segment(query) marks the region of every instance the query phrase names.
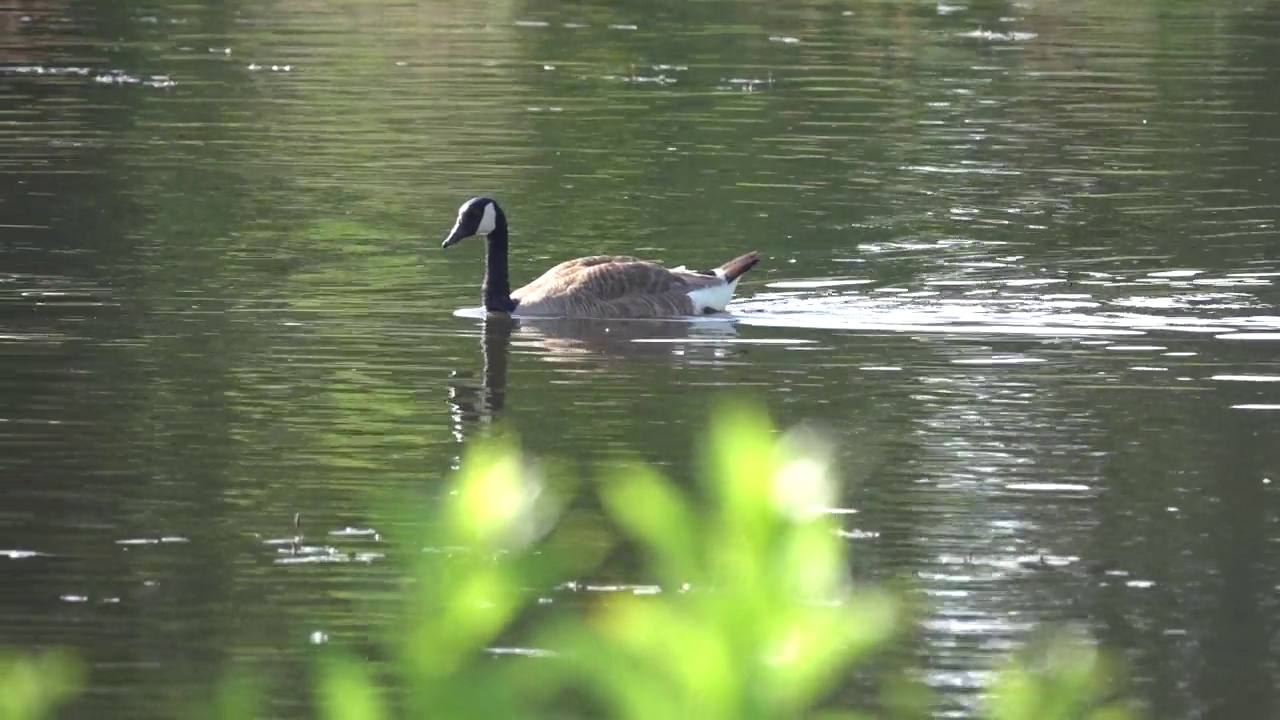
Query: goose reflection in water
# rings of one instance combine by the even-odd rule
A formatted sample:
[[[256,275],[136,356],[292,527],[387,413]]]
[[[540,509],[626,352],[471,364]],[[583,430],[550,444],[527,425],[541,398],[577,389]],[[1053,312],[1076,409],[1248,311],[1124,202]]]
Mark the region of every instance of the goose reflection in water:
[[[559,319],[515,319],[502,314],[488,314],[480,325],[481,368],[479,377],[468,371],[454,371],[449,381],[448,398],[454,436],[460,442],[465,441],[471,427],[493,423],[502,412],[506,402],[508,360],[513,348],[519,353],[536,355],[545,362],[562,363],[570,373],[573,363],[588,366],[602,362],[623,362],[636,359],[663,359],[680,363],[714,365],[734,363],[732,343],[737,337],[736,323],[727,318],[701,319],[695,321]]]

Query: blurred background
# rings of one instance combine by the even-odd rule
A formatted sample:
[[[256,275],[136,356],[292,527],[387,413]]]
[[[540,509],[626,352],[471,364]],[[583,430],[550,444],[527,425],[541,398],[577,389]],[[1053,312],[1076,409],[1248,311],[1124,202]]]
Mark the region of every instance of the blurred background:
[[[385,618],[376,610],[397,579],[369,513],[383,493],[438,488],[465,439],[496,418],[509,422],[535,454],[563,459],[586,477],[609,460],[634,454],[688,479],[709,403],[728,391],[760,399],[781,423],[814,422],[839,443],[844,491],[839,511],[861,580],[906,580],[928,605],[920,653],[943,718],[970,714],[996,661],[1039,623],[1079,622],[1131,663],[1136,688],[1158,718],[1262,718],[1277,714],[1280,431],[1280,241],[1280,4],[1264,0],[999,1],[655,0],[473,2],[8,0],[0,11],[0,423],[0,643],[28,648],[73,645],[88,658],[93,684],[78,710],[91,717],[171,717],[230,664],[254,663],[278,677],[304,678],[314,642],[366,639]],[[712,266],[753,248],[765,258],[742,282],[728,321],[485,324],[477,313],[483,242],[438,249],[461,201],[481,193],[496,196],[511,222],[514,285],[579,254],[632,253],[676,265]],[[564,594],[624,591],[646,580],[622,554]],[[304,712],[301,681],[272,697],[278,717]]]

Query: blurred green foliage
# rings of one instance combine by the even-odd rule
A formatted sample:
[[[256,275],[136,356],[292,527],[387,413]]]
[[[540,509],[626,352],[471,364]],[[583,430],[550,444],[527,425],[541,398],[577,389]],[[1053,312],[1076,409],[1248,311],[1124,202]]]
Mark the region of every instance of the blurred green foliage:
[[[60,651],[52,651],[34,656],[27,656],[11,654],[0,654],[0,720],[35,720],[52,716],[53,710],[77,691],[81,684],[82,667],[79,661],[67,653]]]
[[[314,700],[317,714],[327,720],[379,720],[392,717],[487,719],[573,717],[720,719],[926,717],[932,697],[912,672],[882,672],[889,649],[911,624],[906,602],[889,591],[854,584],[848,570],[847,547],[830,515],[838,488],[828,449],[819,437],[803,431],[780,432],[756,409],[735,406],[717,413],[706,444],[700,486],[686,490],[640,463],[621,468],[597,487],[607,516],[617,532],[572,521],[562,510],[577,494],[550,469],[523,454],[513,439],[500,433],[473,442],[447,492],[425,519],[418,504],[403,503],[388,512],[416,516],[416,535],[398,540],[407,559],[402,614],[385,640],[388,662],[376,664],[340,647],[327,646],[318,658]],[[989,720],[1119,719],[1136,717],[1135,705],[1120,691],[1119,673],[1086,638],[1049,633],[1036,638],[1000,671],[985,705]],[[78,685],[79,667],[62,654],[6,661],[0,674],[0,720],[43,718]],[[651,592],[593,593],[585,604],[539,602],[540,592],[599,563],[617,535],[639,551]],[[214,716],[254,717],[264,690],[249,677],[228,679]],[[521,657],[495,657],[495,646],[519,648]]]

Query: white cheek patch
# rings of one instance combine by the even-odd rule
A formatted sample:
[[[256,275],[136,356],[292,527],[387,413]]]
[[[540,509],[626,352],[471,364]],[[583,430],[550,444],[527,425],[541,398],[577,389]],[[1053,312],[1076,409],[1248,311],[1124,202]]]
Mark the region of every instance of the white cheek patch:
[[[486,235],[492,232],[496,227],[496,211],[493,203],[489,201],[485,206],[482,218],[477,228],[477,234]]]

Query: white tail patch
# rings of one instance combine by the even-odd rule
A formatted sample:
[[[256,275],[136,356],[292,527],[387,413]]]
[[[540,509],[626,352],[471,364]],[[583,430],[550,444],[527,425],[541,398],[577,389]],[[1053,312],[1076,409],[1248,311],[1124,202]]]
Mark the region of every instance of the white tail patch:
[[[733,296],[738,282],[736,278],[733,282],[720,284],[691,291],[687,294],[692,302],[695,314],[701,314],[710,311],[723,312]],[[717,268],[715,272],[717,276],[723,279],[725,273]]]

